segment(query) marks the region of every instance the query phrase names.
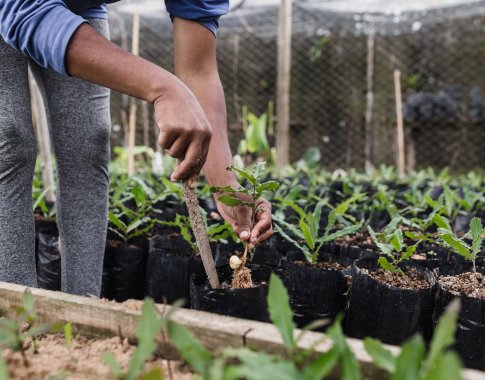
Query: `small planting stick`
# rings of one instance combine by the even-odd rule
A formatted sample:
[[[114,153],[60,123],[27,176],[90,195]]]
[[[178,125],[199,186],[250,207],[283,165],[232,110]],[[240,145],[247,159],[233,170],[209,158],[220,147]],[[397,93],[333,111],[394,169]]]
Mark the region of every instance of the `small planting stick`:
[[[203,219],[200,211],[199,204],[195,191],[186,180],[183,185],[186,204],[189,212],[189,216],[196,241],[209,282],[212,289],[216,289],[220,287],[219,279],[217,273],[208,238]]]

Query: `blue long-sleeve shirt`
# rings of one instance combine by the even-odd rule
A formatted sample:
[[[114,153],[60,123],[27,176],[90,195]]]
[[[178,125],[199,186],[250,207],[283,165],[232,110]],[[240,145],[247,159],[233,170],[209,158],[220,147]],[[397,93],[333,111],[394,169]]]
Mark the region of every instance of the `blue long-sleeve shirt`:
[[[120,0],[0,0],[0,34],[6,43],[17,49],[43,67],[51,69],[66,75],[65,57],[68,44],[75,30],[86,21],[85,17],[106,17],[106,10],[105,3],[112,3]],[[178,17],[199,22],[215,33],[217,29],[217,22],[220,16],[228,12],[229,0],[165,0],[167,10],[172,17]]]

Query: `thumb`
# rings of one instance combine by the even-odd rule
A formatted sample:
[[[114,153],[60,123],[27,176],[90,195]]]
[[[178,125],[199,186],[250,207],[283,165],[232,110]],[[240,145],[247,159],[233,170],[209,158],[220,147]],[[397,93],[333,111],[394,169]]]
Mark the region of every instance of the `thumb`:
[[[244,241],[249,240],[251,233],[251,214],[247,207],[242,207],[237,209],[236,216],[237,231],[236,232],[240,239]]]

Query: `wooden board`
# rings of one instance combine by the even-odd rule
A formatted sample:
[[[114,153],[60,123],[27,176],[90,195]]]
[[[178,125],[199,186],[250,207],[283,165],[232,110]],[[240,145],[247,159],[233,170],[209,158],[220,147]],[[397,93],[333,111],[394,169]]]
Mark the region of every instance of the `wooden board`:
[[[39,322],[71,322],[78,332],[93,337],[106,337],[120,335],[134,340],[141,313],[142,301],[131,301],[121,304],[97,299],[38,289],[30,289],[36,300],[36,312]],[[270,353],[284,353],[283,343],[276,328],[271,324],[221,316],[215,314],[186,309],[178,309],[173,313],[172,320],[190,329],[197,339],[208,348],[213,351],[229,346],[236,347],[246,346]],[[10,316],[12,306],[21,304],[26,287],[8,283],[0,282],[0,316]],[[386,378],[385,373],[374,366],[363,345],[361,340],[348,338],[347,342],[359,361],[363,376],[377,380]],[[316,353],[326,352],[332,345],[323,333],[307,332],[298,344],[300,349],[315,348]],[[463,380],[478,380],[484,378],[484,373],[472,370],[463,370]],[[160,352],[168,358],[175,358],[174,351],[168,342],[160,340]],[[158,305],[160,312],[164,313],[172,310],[170,306]],[[386,347],[397,354],[400,348],[392,346]],[[340,378],[336,372],[333,378]],[[296,330],[295,335],[299,334],[301,330]]]

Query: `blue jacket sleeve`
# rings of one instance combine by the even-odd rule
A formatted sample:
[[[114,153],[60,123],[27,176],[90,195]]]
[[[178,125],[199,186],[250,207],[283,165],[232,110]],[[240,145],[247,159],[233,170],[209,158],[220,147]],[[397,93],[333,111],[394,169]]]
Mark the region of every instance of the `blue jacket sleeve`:
[[[75,30],[86,20],[67,9],[63,1],[59,0],[0,0],[0,34],[6,43],[17,49],[43,67],[52,69],[62,74],[67,74],[65,66],[65,56],[68,44]]]

